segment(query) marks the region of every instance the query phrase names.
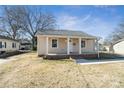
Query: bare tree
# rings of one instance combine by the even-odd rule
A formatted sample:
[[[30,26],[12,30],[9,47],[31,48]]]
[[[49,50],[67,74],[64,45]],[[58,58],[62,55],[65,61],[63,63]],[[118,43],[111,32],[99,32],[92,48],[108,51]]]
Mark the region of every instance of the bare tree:
[[[36,44],[36,39],[35,34],[39,31],[43,31],[47,29],[53,29],[55,26],[55,21],[56,23],[55,18],[52,14],[47,13],[43,13],[41,8],[37,8],[36,6],[33,10],[34,10],[33,12],[30,8],[26,7],[25,7],[23,11],[25,11],[25,14],[23,18],[24,19],[23,22],[23,30],[27,32],[28,32],[28,33],[31,37],[32,38],[32,42],[33,48],[37,46],[35,46]]]
[[[0,28],[1,33],[2,33],[14,39],[18,39],[22,33],[21,27],[22,27],[21,23],[22,24],[21,20],[22,22],[22,18],[23,12],[20,6],[3,6],[3,16],[0,17],[0,19],[1,25],[0,23],[1,30]]]
[[[32,42],[33,48],[36,47],[36,39],[35,34],[39,31],[43,31],[47,29],[53,29],[55,26],[55,18],[52,14],[48,13],[46,13],[42,12],[41,6],[35,7],[37,6],[30,7],[32,6],[7,6],[5,7],[4,5],[4,15],[6,16],[1,17],[1,20],[3,24],[1,28],[2,28],[1,31],[5,33],[9,36],[10,36],[15,39],[16,37],[17,39],[20,35],[24,34],[27,38],[29,36],[31,38]]]
[[[118,28],[114,29],[116,30],[112,32],[105,40],[105,44],[109,44],[107,45],[113,44],[119,40],[122,39],[124,39],[124,22],[123,21],[119,24]]]

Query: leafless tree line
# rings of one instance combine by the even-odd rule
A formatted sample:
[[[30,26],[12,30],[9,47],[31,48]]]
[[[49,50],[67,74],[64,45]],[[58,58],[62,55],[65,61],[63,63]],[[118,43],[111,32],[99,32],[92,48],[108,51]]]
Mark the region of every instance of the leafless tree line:
[[[124,21],[120,22],[120,23],[116,29],[106,38],[105,43],[105,44],[109,45],[113,44],[119,40],[122,39],[124,39]]]
[[[2,15],[0,17],[0,30],[1,34],[3,34],[10,37],[14,39],[20,39],[22,37],[26,37],[31,38],[33,47],[33,49],[36,45],[36,39],[35,34],[39,31],[43,31],[47,29],[54,29],[56,25],[56,21],[54,16],[53,15],[49,13],[43,12],[41,7],[35,7],[37,6],[32,7],[28,6],[4,6],[0,9],[2,10]]]

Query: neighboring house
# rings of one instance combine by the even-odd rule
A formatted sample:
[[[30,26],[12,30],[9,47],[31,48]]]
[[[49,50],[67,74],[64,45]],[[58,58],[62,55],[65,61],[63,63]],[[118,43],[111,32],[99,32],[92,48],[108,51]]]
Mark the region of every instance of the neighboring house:
[[[105,50],[108,52],[110,52],[110,46],[108,45],[104,45]]]
[[[104,45],[99,43],[99,51],[105,51],[104,46]]]
[[[31,41],[26,39],[22,39],[21,41],[20,39],[20,49],[23,50],[31,50],[32,46],[32,45]]]
[[[68,55],[72,54],[76,55],[86,53],[96,53],[95,47],[96,43],[96,40],[97,38],[81,31],[77,31],[63,30],[48,30],[39,32],[36,34],[37,38],[37,51],[39,56],[42,55],[54,55],[52,54],[56,55],[60,54],[64,55]]]
[[[118,41],[114,43],[112,48],[114,53],[117,54],[119,54],[124,55],[124,39],[120,39],[122,40],[118,40]]]
[[[2,36],[0,34],[0,52],[14,51],[20,50],[19,49],[19,42],[16,40],[8,37]]]

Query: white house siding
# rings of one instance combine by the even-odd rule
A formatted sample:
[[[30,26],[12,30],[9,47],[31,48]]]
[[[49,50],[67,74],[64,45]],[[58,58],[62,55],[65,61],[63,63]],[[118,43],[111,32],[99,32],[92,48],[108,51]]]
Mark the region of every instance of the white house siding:
[[[50,37],[48,40],[48,53],[53,54],[66,54],[67,52],[67,38],[58,38]],[[58,44],[57,48],[52,48],[52,39],[57,39]]]
[[[2,48],[0,48],[0,51],[14,51],[19,50],[19,42],[18,42],[11,40],[4,39],[0,39],[0,42],[2,42]],[[12,43],[16,43],[16,47],[13,48],[12,45]],[[6,49],[5,46],[4,47],[5,44],[4,43],[6,42]]]
[[[86,39],[81,39],[85,41],[85,47],[81,48],[82,53],[85,52],[83,53],[87,52],[85,53],[89,52],[90,53],[95,52],[95,40],[89,39],[90,40]]]
[[[67,37],[49,37],[48,40],[48,54],[67,54]],[[47,38],[46,36],[38,35],[37,38],[37,49],[38,55],[45,55],[47,50],[46,47],[47,49],[46,39],[47,41],[46,37]],[[83,48],[81,49],[82,53],[85,52],[86,54],[86,52],[90,53],[95,52],[95,39],[85,39],[83,40],[87,43],[86,44],[85,48]],[[73,43],[74,47],[73,45],[73,51],[74,49],[73,53],[74,51],[77,55],[79,52],[79,38],[69,38],[72,39]],[[57,48],[52,48],[52,39],[57,39],[58,44]]]
[[[124,55],[124,41],[122,41],[118,43],[113,46],[114,53],[119,54],[120,54]]]
[[[42,55],[46,54],[46,37],[41,36],[37,36],[37,51],[38,49],[37,53],[38,51],[38,55]]]

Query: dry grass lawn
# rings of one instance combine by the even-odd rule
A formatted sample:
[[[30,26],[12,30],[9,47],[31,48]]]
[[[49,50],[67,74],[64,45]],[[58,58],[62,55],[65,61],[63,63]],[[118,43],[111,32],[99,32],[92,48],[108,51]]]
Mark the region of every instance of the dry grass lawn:
[[[124,63],[103,64],[97,65],[80,65],[73,62],[73,60],[42,60],[42,58],[38,57],[37,57],[36,53],[28,53],[20,55],[17,58],[17,60],[11,62],[5,63],[0,65],[0,87],[124,87]]]

